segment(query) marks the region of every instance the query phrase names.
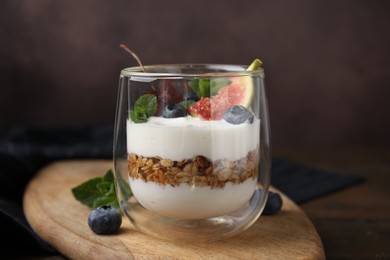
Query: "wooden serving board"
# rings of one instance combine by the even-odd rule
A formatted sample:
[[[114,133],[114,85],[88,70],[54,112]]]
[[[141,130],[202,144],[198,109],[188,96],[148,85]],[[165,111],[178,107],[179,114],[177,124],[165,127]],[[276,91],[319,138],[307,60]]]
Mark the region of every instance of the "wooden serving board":
[[[322,243],[315,228],[304,212],[286,196],[281,193],[283,200],[282,210],[275,215],[269,216],[261,216],[255,224],[241,234],[223,241],[203,243],[173,243],[156,239],[145,235],[136,230],[124,216],[119,233],[112,235],[97,235],[90,230],[87,223],[88,216],[90,209],[83,205],[74,198],[71,192],[71,188],[95,176],[103,176],[107,170],[113,167],[112,162],[104,160],[77,160],[73,161],[61,161],[55,162],[41,169],[28,185],[24,195],[23,205],[26,217],[32,228],[38,235],[65,256],[74,259],[217,259],[325,259]]]

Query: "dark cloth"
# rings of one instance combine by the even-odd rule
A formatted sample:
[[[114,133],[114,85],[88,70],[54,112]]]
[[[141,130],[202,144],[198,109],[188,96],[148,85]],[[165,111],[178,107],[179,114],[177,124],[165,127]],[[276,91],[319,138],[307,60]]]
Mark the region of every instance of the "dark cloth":
[[[5,251],[12,246],[18,248],[22,242],[25,252],[48,255],[57,254],[55,250],[48,245],[34,233],[25,218],[22,206],[23,192],[29,181],[40,168],[49,163],[61,159],[112,159],[113,149],[113,124],[101,124],[89,126],[23,126],[12,129],[0,142],[0,215],[1,241],[6,241],[4,245]],[[364,180],[361,176],[355,175],[334,173],[301,165],[279,158],[272,158],[271,184],[297,203],[302,203],[360,182]]]
[[[272,185],[279,189],[295,202],[299,204],[347,187],[364,181],[363,177],[359,175],[354,175],[350,174],[346,175],[342,175],[339,173],[331,172],[302,165],[278,158],[274,158],[272,161],[271,180]]]

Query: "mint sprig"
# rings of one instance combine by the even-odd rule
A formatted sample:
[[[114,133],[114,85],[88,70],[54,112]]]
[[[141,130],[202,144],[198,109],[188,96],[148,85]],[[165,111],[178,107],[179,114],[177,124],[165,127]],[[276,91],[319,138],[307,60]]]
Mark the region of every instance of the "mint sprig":
[[[130,111],[130,116],[131,120],[135,123],[143,123],[147,121],[147,119],[155,114],[157,110],[157,98],[155,95],[151,94],[146,94],[139,97],[134,104],[134,107],[132,111]]]
[[[189,87],[196,93],[199,98],[209,97],[215,95],[218,91],[220,89],[225,86],[229,85],[231,82],[229,79],[225,78],[213,78],[211,79],[203,78],[201,79],[194,79],[188,82]]]
[[[195,101],[193,100],[184,100],[180,102],[179,103],[179,104],[185,107],[186,108],[187,108],[191,105],[195,103]]]
[[[72,188],[71,191],[75,199],[82,203],[90,208],[95,208],[101,206],[107,206],[109,205],[117,208],[119,207],[118,200],[116,194],[115,181],[113,172],[110,168],[103,177],[96,177],[88,180]],[[121,189],[125,189],[125,193],[129,198],[131,195],[131,191],[129,185],[121,179],[118,179],[119,184]]]
[[[199,98],[204,97],[209,97],[210,95],[210,79],[196,79],[189,81],[188,84],[192,90],[196,93]]]

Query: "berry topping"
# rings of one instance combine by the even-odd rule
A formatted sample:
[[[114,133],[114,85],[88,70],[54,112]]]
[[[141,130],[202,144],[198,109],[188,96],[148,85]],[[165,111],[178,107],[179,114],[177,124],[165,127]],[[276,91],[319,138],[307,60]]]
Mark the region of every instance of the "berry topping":
[[[282,199],[280,195],[278,193],[272,192],[270,191],[268,195],[267,201],[264,209],[263,212],[264,215],[272,215],[277,213],[281,208],[283,203],[282,204]]]
[[[169,104],[165,106],[162,112],[162,116],[165,118],[170,118],[185,117],[187,114],[186,108],[183,106],[179,104]]]
[[[179,103],[182,99],[180,94],[179,93],[173,85],[174,81],[173,83],[170,79],[164,79],[166,80],[161,80],[158,85],[157,97],[158,101],[157,116],[162,116],[163,111],[166,105],[175,103]]]
[[[207,98],[202,98],[197,102],[191,105],[187,108],[189,114],[194,117],[199,117],[205,120],[211,120],[211,103],[210,98],[206,97]]]
[[[232,106],[239,105],[249,108],[253,101],[254,95],[254,91],[253,78],[246,76],[241,77],[236,77],[228,79],[224,79],[222,78],[213,84],[210,80],[201,79],[192,81],[189,84],[191,88],[197,90],[200,100],[188,107],[188,112],[191,116],[200,118],[204,120],[219,120],[223,118],[223,112]],[[261,60],[255,59],[247,69],[247,71],[252,71],[258,69],[262,64]]]
[[[204,120],[221,120],[225,111],[230,107],[237,105],[240,105],[245,107],[249,107],[252,101],[253,97],[253,85],[240,82],[236,83],[231,80],[232,84],[221,88],[214,96],[202,98],[188,108],[189,114],[194,117],[199,117]],[[238,81],[237,79],[234,81]]]
[[[238,105],[230,107],[228,110],[226,110],[223,116],[224,120],[232,124],[241,124],[247,121],[250,123],[252,123],[254,119],[254,116],[252,112],[251,112],[243,106],[239,105]]]
[[[116,233],[119,229],[121,225],[122,221],[122,217],[118,210],[111,206],[101,206],[96,208],[91,211],[88,217],[88,224],[90,228],[94,233],[99,234],[112,234]]]
[[[158,94],[158,100],[164,104],[165,104],[177,101],[177,94],[176,90],[172,87],[168,85],[169,86],[163,86]]]

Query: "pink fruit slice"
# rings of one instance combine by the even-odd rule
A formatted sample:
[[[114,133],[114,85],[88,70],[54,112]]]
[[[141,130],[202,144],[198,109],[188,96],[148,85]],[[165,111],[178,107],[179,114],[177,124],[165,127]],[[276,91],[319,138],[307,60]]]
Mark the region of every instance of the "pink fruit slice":
[[[253,100],[253,85],[251,77],[242,77],[230,79],[231,80],[231,84],[220,89],[217,94],[209,98],[203,98],[199,100],[199,101],[188,107],[188,112],[191,116],[195,117],[199,117],[205,120],[218,120],[222,119],[224,112],[229,108],[236,105],[241,105],[247,108],[250,106]]]

